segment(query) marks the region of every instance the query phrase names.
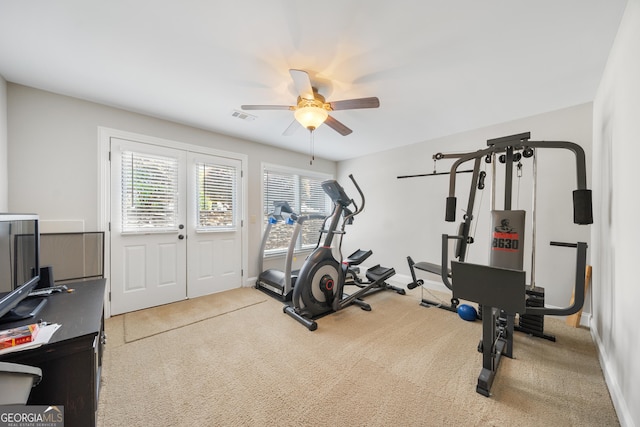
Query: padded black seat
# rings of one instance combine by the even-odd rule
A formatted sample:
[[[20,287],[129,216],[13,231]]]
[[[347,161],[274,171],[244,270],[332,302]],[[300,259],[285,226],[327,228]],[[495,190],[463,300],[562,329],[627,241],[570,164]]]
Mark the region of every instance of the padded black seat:
[[[438,275],[441,275],[442,271],[442,267],[440,265],[422,261],[424,262],[420,262],[413,264],[414,268],[431,273]],[[451,277],[451,271],[449,268],[448,272],[448,276]]]

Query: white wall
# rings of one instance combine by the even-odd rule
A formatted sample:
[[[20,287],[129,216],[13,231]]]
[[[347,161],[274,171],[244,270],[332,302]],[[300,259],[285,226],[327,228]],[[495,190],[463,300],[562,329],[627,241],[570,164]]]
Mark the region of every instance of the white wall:
[[[190,144],[204,146],[247,155],[248,202],[249,272],[245,272],[245,279],[257,276],[257,259],[262,231],[261,162],[317,171],[335,175],[336,162],[316,159],[310,167],[308,156],[170,122],[110,107],[10,83],[8,89],[9,181],[9,207],[11,211],[36,212],[43,220],[58,221],[84,221],[86,231],[98,230],[98,130],[99,126]]]
[[[640,332],[638,328],[638,304],[640,300],[640,288],[636,266],[640,233],[637,226],[637,215],[640,210],[640,197],[635,170],[640,153],[640,47],[640,0],[629,0],[594,103],[594,160],[593,177],[595,225],[592,232],[594,268],[593,275],[593,291],[594,299],[592,332],[599,346],[602,366],[622,425],[640,425],[640,365],[638,358],[640,351]]]
[[[471,174],[458,174],[457,188],[458,205],[456,223],[444,222],[445,200],[448,194],[449,176],[441,176],[401,179],[396,176],[433,172],[434,166],[432,155],[439,152],[448,153],[474,151],[486,148],[486,140],[531,131],[532,140],[557,140],[579,143],[587,153],[587,171],[590,167],[592,128],[592,104],[578,106],[404,147],[356,159],[340,162],[338,166],[338,177],[348,192],[355,193],[347,177],[351,173],[358,180],[366,196],[366,210],[357,218],[344,240],[345,254],[358,248],[371,248],[374,254],[370,261],[395,268],[398,274],[396,280],[408,283],[410,279],[406,258],[409,254],[416,261],[441,262],[441,234],[456,234],[467,204]],[[576,189],[575,159],[569,150],[538,150],[538,174],[536,284],[545,288],[547,306],[568,307],[575,280],[575,250],[548,246],[550,241],[589,242],[590,226],[573,225],[572,191]],[[477,194],[476,205],[477,230],[467,258],[468,262],[487,263],[490,243],[490,172],[488,168],[487,188]],[[527,215],[531,214],[532,159],[523,159],[523,178],[514,182],[513,207],[527,210]],[[449,171],[452,160],[440,160],[437,166],[438,172]],[[438,277],[423,275],[425,279],[434,281],[430,286],[444,288]],[[529,216],[526,235],[527,247],[532,242]],[[530,250],[525,253],[525,270],[530,271]],[[502,209],[504,198],[501,194],[496,205],[497,209]],[[500,164],[498,176],[504,179],[504,166]],[[474,165],[470,161],[459,169],[469,169]],[[519,198],[516,191],[520,180]],[[588,303],[584,309],[589,312]]]
[[[1,75],[0,77],[0,212],[4,212],[8,211],[8,154],[7,131],[7,83]]]

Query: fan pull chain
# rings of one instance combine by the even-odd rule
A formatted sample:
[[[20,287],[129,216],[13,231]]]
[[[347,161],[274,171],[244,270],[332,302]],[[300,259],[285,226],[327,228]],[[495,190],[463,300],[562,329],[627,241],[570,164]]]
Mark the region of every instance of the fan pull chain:
[[[313,160],[315,160],[314,153],[314,134],[313,130],[310,130],[310,165],[314,164],[313,163]]]

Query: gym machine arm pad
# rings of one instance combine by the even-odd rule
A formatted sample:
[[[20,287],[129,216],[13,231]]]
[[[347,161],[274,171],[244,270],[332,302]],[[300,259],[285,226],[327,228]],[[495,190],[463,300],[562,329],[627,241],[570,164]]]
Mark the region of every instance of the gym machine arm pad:
[[[456,197],[447,197],[446,200],[446,206],[445,221],[450,222],[455,222],[456,212]]]
[[[574,190],[573,194],[574,214],[574,223],[584,225],[593,223],[592,204],[592,195],[591,190],[585,189],[580,190]]]

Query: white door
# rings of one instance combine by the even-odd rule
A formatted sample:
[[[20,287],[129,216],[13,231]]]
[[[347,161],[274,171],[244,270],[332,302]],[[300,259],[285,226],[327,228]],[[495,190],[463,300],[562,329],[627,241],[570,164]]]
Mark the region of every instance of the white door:
[[[241,162],[237,160],[196,153],[187,153],[188,170],[189,204],[187,226],[188,231],[187,248],[188,257],[187,294],[190,298],[240,287],[242,278],[241,269],[241,214],[240,205],[242,198],[240,193],[241,185]]]
[[[186,293],[186,242],[184,229],[186,222],[186,201],[180,196],[186,194],[185,170],[186,166],[186,155],[184,151],[112,138],[111,143],[111,313],[118,314],[185,299]]]
[[[173,302],[241,286],[241,199],[241,162],[215,156],[196,154],[181,150],[115,138],[111,140],[111,313],[118,314]]]

